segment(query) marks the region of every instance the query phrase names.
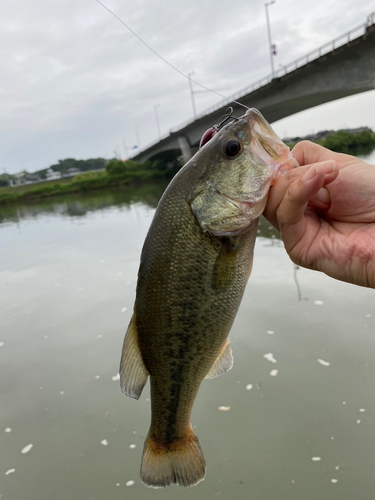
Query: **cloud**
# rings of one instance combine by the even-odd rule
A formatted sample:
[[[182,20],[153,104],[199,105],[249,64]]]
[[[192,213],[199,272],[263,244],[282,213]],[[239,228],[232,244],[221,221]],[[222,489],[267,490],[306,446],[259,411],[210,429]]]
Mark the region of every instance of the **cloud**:
[[[157,103],[161,129],[163,134],[192,117],[192,105],[188,81],[158,58],[96,1],[75,2],[64,0],[57,2],[14,0],[3,5],[0,21],[0,59],[2,63],[2,78],[0,82],[0,128],[2,143],[0,150],[0,166],[12,172],[45,168],[63,158],[70,157],[83,158],[112,155],[115,147],[125,139],[128,145],[135,143],[137,125],[142,145],[155,141],[157,137],[154,108]],[[237,0],[229,2],[223,0],[139,1],[102,0],[157,52],[184,73],[194,72],[197,81],[226,95],[233,93],[270,73],[270,67],[264,6]],[[334,37],[364,21],[371,8],[354,0],[342,0],[338,16],[336,1],[279,0],[269,8],[273,38],[279,49],[274,64],[285,64]],[[217,96],[202,92],[194,95],[198,113],[220,100]]]

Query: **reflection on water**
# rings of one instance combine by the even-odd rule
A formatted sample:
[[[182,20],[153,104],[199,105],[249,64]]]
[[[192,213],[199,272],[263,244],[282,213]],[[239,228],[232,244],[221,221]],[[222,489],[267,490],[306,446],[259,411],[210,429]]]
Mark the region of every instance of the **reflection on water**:
[[[89,212],[104,209],[107,207],[128,207],[133,203],[140,201],[151,207],[155,208],[161,196],[167,185],[167,181],[154,181],[156,182],[141,185],[137,188],[131,187],[126,187],[119,191],[116,190],[85,195],[70,195],[62,197],[54,198],[50,200],[37,203],[21,205],[8,205],[0,207],[0,224],[6,222],[13,222],[37,217],[43,214],[50,214],[63,215],[75,217],[84,216]]]
[[[140,459],[150,417],[148,386],[138,402],[122,395],[118,383],[118,363],[124,334],[132,312],[140,251],[158,199],[165,186],[157,185],[130,192],[101,194],[96,196],[70,197],[58,202],[0,210],[0,499],[118,500],[122,499],[223,498],[262,500],[372,500],[374,491],[375,405],[375,352],[374,291],[335,281],[321,274],[292,266],[275,231],[263,220],[256,245],[253,272],[230,336],[236,364],[228,374],[202,384],[193,412],[193,424],[202,446],[208,467],[206,481],[191,489],[149,490],[139,482]]]

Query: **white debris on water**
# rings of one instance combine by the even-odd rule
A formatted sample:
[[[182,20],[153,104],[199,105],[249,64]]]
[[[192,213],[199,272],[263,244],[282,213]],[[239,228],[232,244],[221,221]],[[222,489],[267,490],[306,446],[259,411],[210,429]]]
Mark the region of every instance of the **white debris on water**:
[[[336,465],[335,470],[339,470],[339,466],[337,466]]]
[[[136,448],[136,444],[130,444],[129,447],[131,449],[135,449]]]
[[[26,454],[27,453],[33,448],[33,444],[28,444],[28,445],[24,447],[21,451],[22,454]]]
[[[8,427],[4,429],[6,430],[4,431],[7,433],[9,433],[13,430],[9,427]]]
[[[346,401],[343,401],[342,404],[345,405],[346,405]]]
[[[323,301],[319,300],[315,300],[314,303],[316,305],[322,305],[325,303]]]
[[[127,311],[127,307],[123,307],[121,310],[122,314],[123,313]]]
[[[63,395],[64,393],[64,391],[60,391],[60,395]]]
[[[265,353],[263,357],[267,360],[273,363],[275,363],[278,361],[274,358],[273,353],[267,353],[266,355]]]
[[[219,409],[217,410],[222,411],[228,411],[232,408],[229,406],[221,406],[217,408]]]
[[[114,381],[116,381],[120,380],[120,375],[118,372],[118,374],[112,377],[113,382]]]
[[[273,330],[267,330],[266,334],[267,332],[267,334],[272,335],[275,333]]]
[[[4,342],[0,342],[0,347],[4,346]]]
[[[337,479],[333,478],[329,481],[333,484],[335,484],[339,481]]]
[[[359,419],[355,422],[358,424],[362,423],[361,422],[361,420]]]
[[[119,487],[120,485],[120,483],[116,483],[116,486]]]
[[[102,334],[98,334],[100,335],[97,335],[97,338],[102,338]]]
[[[275,369],[270,372],[270,376],[276,376],[278,375],[278,371],[279,370]]]
[[[366,314],[367,319],[368,318],[371,317],[371,314]]]
[[[321,457],[315,456],[310,459],[314,462],[317,462],[321,461]]]
[[[330,362],[325,361],[321,359],[317,359],[318,362],[323,366],[330,366]]]
[[[364,408],[362,408],[358,410],[360,411],[358,412],[362,412],[362,413],[366,411]]]
[[[100,377],[101,376],[97,375],[96,374],[95,379],[100,379]]]
[[[9,470],[5,472],[5,475],[7,475],[11,474],[15,472],[15,471],[14,467],[13,469],[9,469]]]
[[[100,442],[103,446],[107,446],[108,445],[108,441],[105,439],[104,439]]]
[[[253,385],[251,384],[247,384],[246,386],[246,390],[251,390],[253,387]]]
[[[131,486],[135,484],[135,481],[134,480],[130,480],[126,482],[126,486]]]

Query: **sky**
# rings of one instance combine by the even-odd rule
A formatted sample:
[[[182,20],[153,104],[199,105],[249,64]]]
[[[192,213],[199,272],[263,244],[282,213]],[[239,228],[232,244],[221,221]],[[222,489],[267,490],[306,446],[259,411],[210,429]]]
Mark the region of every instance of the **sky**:
[[[2,3],[0,22],[0,54],[1,68],[0,91],[0,173],[32,172],[46,168],[64,158],[82,159],[131,155],[136,145],[142,148],[158,140],[158,122],[162,136],[194,117],[188,80],[160,59],[95,0],[61,0],[57,2],[44,0],[9,0]],[[154,50],[184,74],[193,73],[193,79],[227,97],[271,73],[264,1],[222,0],[101,0]],[[292,61],[366,21],[366,16],[375,10],[374,1],[342,0],[277,0],[269,9],[272,40],[277,46],[277,54],[274,59],[275,69]],[[375,129],[375,90],[316,107],[276,122],[272,126],[281,137],[304,135],[321,130],[365,126]],[[207,92],[193,94],[198,114],[221,100],[217,95]],[[202,90],[194,84],[194,91]]]

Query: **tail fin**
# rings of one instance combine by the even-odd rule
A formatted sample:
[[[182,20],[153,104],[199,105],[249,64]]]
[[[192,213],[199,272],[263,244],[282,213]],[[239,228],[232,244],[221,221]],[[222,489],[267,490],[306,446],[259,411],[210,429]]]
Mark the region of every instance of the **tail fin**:
[[[141,471],[141,480],[147,487],[160,488],[173,484],[178,484],[185,487],[194,486],[204,479],[206,470],[204,458],[196,435],[191,427],[185,437],[168,445],[164,445],[155,441],[150,432],[145,442],[142,460]]]

